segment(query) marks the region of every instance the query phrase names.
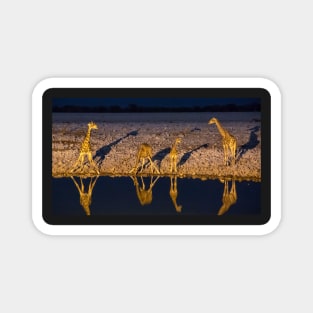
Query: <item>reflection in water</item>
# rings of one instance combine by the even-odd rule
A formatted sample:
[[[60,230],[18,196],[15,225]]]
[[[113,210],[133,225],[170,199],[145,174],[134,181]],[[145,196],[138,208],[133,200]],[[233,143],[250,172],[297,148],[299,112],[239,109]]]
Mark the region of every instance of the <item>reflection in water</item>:
[[[75,206],[71,204],[77,202],[77,190],[70,194],[74,184],[79,193],[80,206],[84,215],[92,215],[96,216],[105,212],[109,214],[143,214],[141,206],[150,206],[144,214],[176,214],[183,215],[196,214],[209,215],[258,214],[260,207],[260,183],[250,182],[239,182],[234,179],[228,178],[219,180],[182,178],[178,175],[156,176],[143,174],[122,177],[83,175],[68,176],[70,180],[64,178],[53,180],[53,203],[56,214],[75,214]],[[208,205],[208,190],[212,195]],[[99,185],[96,191],[94,191],[95,184]],[[115,194],[122,195],[117,200]],[[58,196],[65,193],[67,196]],[[134,190],[137,195],[134,197]]]
[[[177,213],[180,213],[182,209],[182,205],[178,205],[177,202],[178,191],[177,188],[177,176],[171,176],[170,179],[170,184],[171,182],[170,189],[169,193],[176,210]]]
[[[137,176],[130,176],[130,177],[133,181],[136,189],[136,193],[140,203],[143,207],[143,205],[151,204],[153,195],[152,194],[152,190],[155,184],[159,178],[159,176],[157,176],[154,180],[154,176],[150,176],[150,184],[148,189],[146,189],[146,188],[143,177],[141,176],[140,175],[141,181],[141,186],[138,181]]]
[[[218,215],[222,215],[228,211],[231,206],[237,202],[237,195],[236,188],[236,184],[235,180],[232,180],[232,183],[230,191],[229,190],[229,182],[230,181],[226,180],[224,182],[224,190],[223,194],[222,203],[223,203],[218,212]]]
[[[94,177],[90,177],[89,180],[90,179],[87,192],[85,192],[85,186],[83,180],[81,176],[79,177],[80,181],[80,186],[74,177],[72,175],[71,178],[73,181],[76,187],[79,192],[80,198],[80,203],[82,206],[87,216],[88,214],[88,217],[91,213],[90,212],[90,207],[92,200],[92,195],[93,189],[99,176]],[[84,178],[88,179],[89,178],[87,177]]]

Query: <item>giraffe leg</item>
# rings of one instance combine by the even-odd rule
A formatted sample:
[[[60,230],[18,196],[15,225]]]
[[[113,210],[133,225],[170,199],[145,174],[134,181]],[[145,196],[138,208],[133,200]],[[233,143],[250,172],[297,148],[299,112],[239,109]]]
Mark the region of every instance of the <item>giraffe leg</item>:
[[[228,194],[228,182],[229,181],[225,180],[224,187],[223,200]]]
[[[226,149],[226,165],[230,165],[231,163],[229,162],[231,162],[230,158],[231,160],[231,147],[229,144]]]
[[[150,165],[150,172],[152,175],[153,171],[153,166],[152,161],[149,156],[148,158]]]
[[[81,154],[80,154],[77,160],[72,168],[70,172],[71,173],[77,169],[77,168],[80,168],[81,170],[82,164],[82,158],[85,157]],[[81,165],[78,167],[79,163]]]
[[[82,154],[80,159],[80,163],[79,167],[80,171],[83,171],[84,167],[85,159],[85,154]]]
[[[91,161],[93,165],[93,166],[95,169],[98,175],[99,173],[99,169],[92,156],[90,152]]]
[[[76,169],[80,156],[72,167],[70,171],[71,174],[75,169]]]
[[[136,175],[138,173],[140,165],[140,159],[137,159],[136,164],[132,170],[131,171],[131,172],[135,171]],[[142,170],[142,167],[141,168]]]
[[[148,158],[150,162],[150,166],[152,170],[152,167],[155,169],[158,174],[160,174],[160,172],[159,171],[150,157],[148,157]]]
[[[78,184],[73,176],[70,176],[74,183],[79,192],[80,192],[80,188]]]
[[[88,156],[88,160],[91,166],[96,170],[97,174],[99,174],[99,171],[92,157],[92,155],[90,151],[87,156]]]
[[[80,177],[81,191],[83,194],[85,191],[85,187],[81,177]]]
[[[140,172],[142,172],[143,171],[145,158],[142,158],[141,167]]]
[[[177,161],[176,156],[173,160],[174,164],[174,172],[177,173]]]
[[[94,162],[93,158],[91,158],[93,166],[94,167],[97,174],[100,174],[99,169],[95,162]]]
[[[235,157],[235,152],[234,148],[236,147],[232,146],[231,149],[232,164],[233,165],[234,165],[236,160]]]
[[[91,152],[88,152],[87,154],[87,158],[90,165],[93,166],[93,162]]]
[[[224,164],[227,165],[227,145],[223,144],[224,154]]]
[[[231,192],[233,196],[235,201],[237,201],[236,185],[236,184],[235,180],[232,180],[232,183]]]
[[[84,170],[85,157],[86,155],[87,154],[83,153],[80,158],[79,165],[79,170],[82,171]]]
[[[91,189],[92,191],[96,183],[99,176],[96,176],[96,177],[93,181],[91,185]],[[92,182],[92,177],[91,180]]]
[[[236,156],[237,144],[235,140],[232,146],[232,150],[233,164],[237,163],[236,162]]]
[[[170,171],[172,174],[173,168],[173,161],[171,157],[170,162]]]
[[[70,170],[70,173],[73,173],[75,168],[76,168],[77,164],[77,160]]]
[[[135,173],[137,174],[139,170],[140,164],[140,158],[138,157],[136,161],[136,164],[134,168],[135,169]]]
[[[138,160],[137,158],[135,166],[131,169],[129,173],[131,173],[135,171],[137,171],[138,167],[138,162],[139,164]]]

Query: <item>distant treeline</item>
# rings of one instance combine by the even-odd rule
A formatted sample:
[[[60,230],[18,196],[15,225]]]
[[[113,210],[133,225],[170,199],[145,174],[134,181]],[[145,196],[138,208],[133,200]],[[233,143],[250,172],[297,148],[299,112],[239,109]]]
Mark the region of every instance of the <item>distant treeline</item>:
[[[157,112],[256,112],[260,111],[260,103],[252,103],[250,104],[241,105],[237,104],[227,104],[223,105],[219,104],[216,105],[212,104],[205,106],[187,106],[177,107],[155,106],[142,106],[134,104],[131,104],[125,107],[125,106],[112,105],[110,106],[91,106],[55,105],[53,107],[53,112],[84,113],[121,113],[126,112],[124,113]]]

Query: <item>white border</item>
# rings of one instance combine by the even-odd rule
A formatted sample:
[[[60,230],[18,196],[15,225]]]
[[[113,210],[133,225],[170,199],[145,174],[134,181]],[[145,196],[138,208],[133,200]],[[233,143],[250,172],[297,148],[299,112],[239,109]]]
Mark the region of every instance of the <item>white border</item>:
[[[48,78],[41,81],[35,86],[32,96],[32,219],[38,230],[49,235],[262,235],[267,234],[276,229],[280,222],[281,216],[281,95],[278,87],[270,80],[263,78],[162,78],[153,78],[141,77],[139,78]],[[151,226],[113,225],[50,225],[45,222],[42,217],[42,95],[48,88],[71,88],[106,88],[110,87],[114,88],[129,87],[139,88],[152,87],[168,87],[173,88],[178,87],[197,88],[195,87],[226,88],[264,88],[270,93],[271,97],[271,219],[264,225],[185,225],[155,225]]]

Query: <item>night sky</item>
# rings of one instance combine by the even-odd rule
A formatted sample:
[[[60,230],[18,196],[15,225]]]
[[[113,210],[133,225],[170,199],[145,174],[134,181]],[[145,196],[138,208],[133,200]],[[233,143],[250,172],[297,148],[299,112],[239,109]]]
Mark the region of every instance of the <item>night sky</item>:
[[[53,98],[53,112],[99,112],[103,111],[112,112],[144,112],[163,111],[167,112],[174,111],[238,111],[260,111],[260,98]]]

